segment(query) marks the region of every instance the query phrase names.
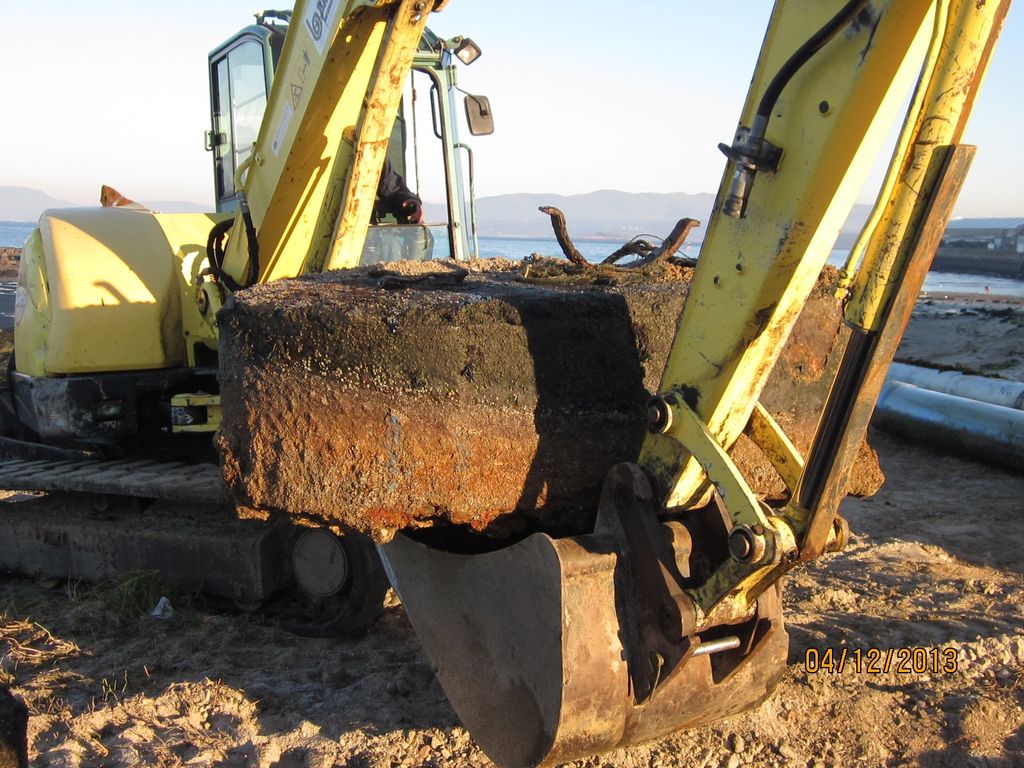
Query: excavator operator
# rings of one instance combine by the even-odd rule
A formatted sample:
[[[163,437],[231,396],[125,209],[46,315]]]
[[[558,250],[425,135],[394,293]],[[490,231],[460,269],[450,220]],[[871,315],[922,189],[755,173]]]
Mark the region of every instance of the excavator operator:
[[[378,222],[388,215],[393,215],[399,224],[419,224],[423,218],[422,200],[409,189],[402,175],[395,171],[390,161],[385,158],[377,191],[377,199],[374,212],[375,218]]]
[[[379,223],[388,215],[392,215],[399,224],[419,224],[423,217],[422,200],[409,189],[403,176],[395,170],[389,158],[385,157],[378,186],[373,218],[375,223]],[[354,143],[355,133],[355,126],[347,126],[343,132],[343,139],[350,144]]]

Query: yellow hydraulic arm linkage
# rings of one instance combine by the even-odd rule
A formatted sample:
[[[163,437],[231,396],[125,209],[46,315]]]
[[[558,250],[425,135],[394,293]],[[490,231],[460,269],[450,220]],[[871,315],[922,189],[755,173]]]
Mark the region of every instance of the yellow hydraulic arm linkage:
[[[845,542],[845,528],[836,515],[849,467],[972,154],[958,144],[1010,0],[962,0],[779,0],[774,9],[738,129],[725,151],[729,163],[662,383],[649,408],[649,432],[637,464],[618,465],[607,476],[593,533],[561,539],[538,533],[497,551],[471,555],[442,551],[401,535],[383,549],[407,611],[458,714],[488,755],[502,766],[553,764],[690,727],[752,707],[769,695],[786,668],[787,645],[777,583],[787,570]],[[841,291],[852,336],[807,457],[802,457],[757,399],[910,90],[912,100],[877,205],[844,273]],[[756,498],[727,452],[744,431],[769,455],[791,493],[788,502],[772,509]]]

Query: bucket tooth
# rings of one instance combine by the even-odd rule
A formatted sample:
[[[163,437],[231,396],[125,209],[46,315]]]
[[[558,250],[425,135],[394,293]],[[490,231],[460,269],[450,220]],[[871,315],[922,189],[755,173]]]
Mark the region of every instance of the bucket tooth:
[[[788,640],[782,621],[778,586],[760,596],[755,616],[738,626],[717,627],[689,640],[696,649],[704,642],[705,652],[694,651],[641,703],[637,703],[628,668],[630,632],[616,609],[616,583],[622,584],[621,555],[613,536],[602,533],[558,539],[537,533],[502,549],[476,555],[439,550],[403,534],[381,548],[394,584],[449,700],[471,735],[498,766],[538,766],[559,763],[656,738],[682,728],[692,727],[754,707],[772,692],[785,670]]]

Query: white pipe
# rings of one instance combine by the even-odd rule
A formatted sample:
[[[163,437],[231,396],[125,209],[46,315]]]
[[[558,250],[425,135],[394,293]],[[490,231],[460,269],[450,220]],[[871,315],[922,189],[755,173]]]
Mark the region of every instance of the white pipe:
[[[906,383],[888,381],[881,391],[872,424],[896,435],[923,441],[966,457],[1024,472],[1024,410],[1017,409],[925,389]]]
[[[894,363],[890,366],[887,382],[900,382],[914,385],[926,389],[1024,411],[1024,382],[1014,381],[967,374],[956,371],[941,371],[929,368],[898,363]]]

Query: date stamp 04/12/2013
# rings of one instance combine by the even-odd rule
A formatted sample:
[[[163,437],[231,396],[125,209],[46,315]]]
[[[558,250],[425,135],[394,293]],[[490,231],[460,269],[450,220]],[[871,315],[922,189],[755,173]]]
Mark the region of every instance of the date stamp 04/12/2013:
[[[899,647],[891,648],[869,647],[843,647],[808,648],[804,654],[804,667],[807,674],[840,674],[847,672],[870,674],[955,674],[959,668],[959,653],[954,647]]]

